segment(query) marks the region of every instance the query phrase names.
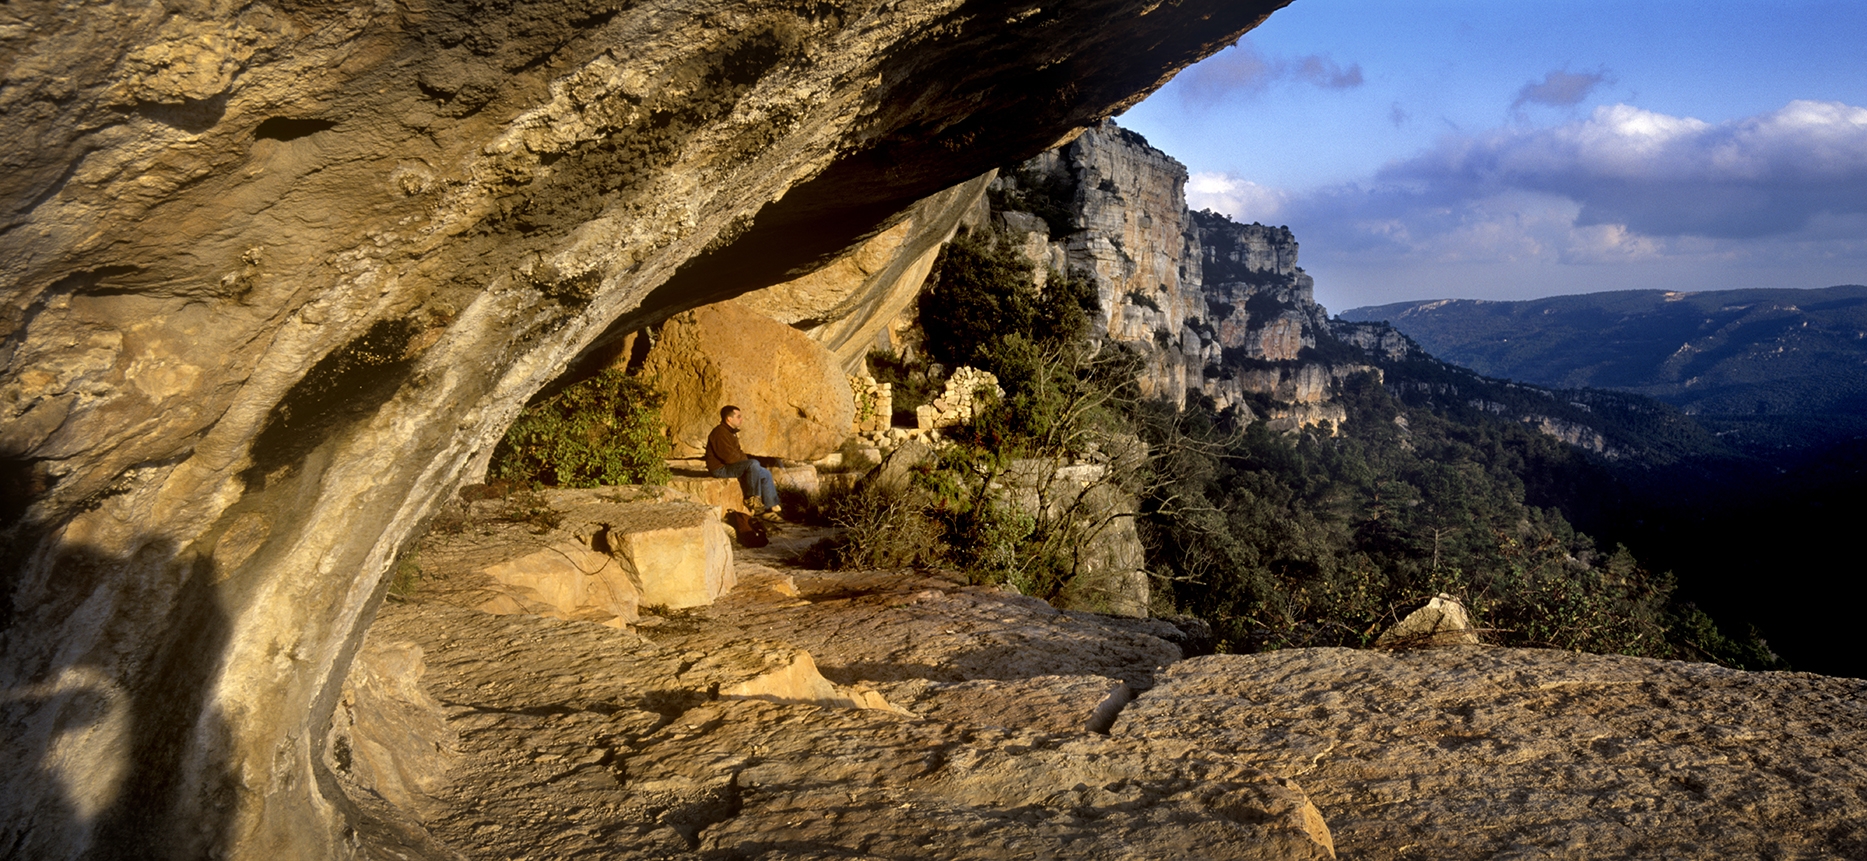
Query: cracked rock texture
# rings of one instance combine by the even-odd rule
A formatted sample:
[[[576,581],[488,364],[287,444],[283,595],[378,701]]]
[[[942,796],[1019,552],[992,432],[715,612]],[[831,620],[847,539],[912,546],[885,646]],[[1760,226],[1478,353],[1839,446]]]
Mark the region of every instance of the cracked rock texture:
[[[1156,688],[1125,709],[1111,730],[1115,736],[1183,740],[1301,783],[1328,820],[1342,859],[1651,858],[1867,858],[1867,681],[1792,673],[1746,673],[1713,665],[1535,650],[1459,647],[1396,653],[1332,649],[1296,649],[1249,656],[1208,656],[1173,665]]]
[[[0,10],[0,354],[0,683],[8,692],[1,717],[0,844],[28,857],[270,855],[314,858],[347,856],[350,813],[321,764],[323,730],[393,559],[454,487],[475,477],[510,418],[565,368],[667,315],[801,276],[896,223],[916,201],[1041,150],[1126,105],[1257,24],[1281,2],[1097,0],[1043,7],[977,0],[804,4],[766,0],[300,2],[69,3],[21,0]]]
[[[1859,858],[1867,847],[1867,682],[1802,674],[1746,673],[1703,664],[1472,646],[1404,651],[1313,649],[1183,659],[1174,642],[1198,633],[1164,621],[1056,611],[1042,602],[931,571],[807,572],[786,561],[829,530],[787,527],[771,545],[741,555],[732,590],[704,608],[644,614],[632,630],[542,616],[494,615],[455,604],[457,592],[425,580],[409,599],[385,605],[351,674],[333,732],[332,766],[359,810],[360,845],[374,857],[853,858],[1341,858],[1345,859],[1648,858]]]
[[[374,786],[358,766],[336,768],[362,810],[366,851],[410,857],[803,858],[1112,858],[1317,859],[1330,857],[1328,829],[1299,786],[1184,741],[1109,737],[1087,725],[1104,701],[1128,688],[1109,672],[1145,679],[1179,651],[1132,620],[1057,612],[1036,601],[927,574],[877,572],[847,576],[782,571],[742,562],[737,589],[713,606],[642,620],[641,634],[553,618],[486,615],[417,593],[413,601],[386,605],[369,635],[366,657],[424,655],[428,665],[408,703],[386,703],[392,712],[442,720],[458,742],[443,759],[416,739],[407,756],[427,793],[411,804],[386,802],[411,779]],[[747,693],[748,683],[788,678],[808,640],[826,677],[859,685],[839,700],[793,684]],[[989,632],[1016,629],[1026,642],[1021,655],[1003,654]],[[360,693],[384,672],[366,659],[350,676]],[[365,738],[342,747],[374,750],[389,746]]]

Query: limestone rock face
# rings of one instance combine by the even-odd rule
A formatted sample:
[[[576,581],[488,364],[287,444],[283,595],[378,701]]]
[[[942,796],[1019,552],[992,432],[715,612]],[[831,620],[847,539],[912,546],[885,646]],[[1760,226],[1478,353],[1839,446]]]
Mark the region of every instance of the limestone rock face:
[[[1299,781],[1324,813],[1342,856],[1367,859],[1545,857],[1642,858],[1857,857],[1867,848],[1867,706],[1867,681],[1788,673],[1745,673],[1711,665],[1546,651],[1465,647],[1404,652],[1298,649],[1248,656],[1211,656],[1178,663],[1116,719],[1114,736],[1187,741]]]
[[[396,808],[415,814],[432,807],[432,798],[446,787],[448,771],[458,756],[459,734],[448,724],[444,710],[423,684],[426,671],[422,647],[410,641],[394,641],[379,637],[367,641],[357,656],[335,715],[332,744],[328,750],[332,765],[351,779],[358,788],[375,794]]]
[[[1393,327],[1382,323],[1355,322],[1332,318],[1330,322],[1330,331],[1337,339],[1368,352],[1393,361],[1426,354],[1416,343]]]
[[[1183,403],[1188,360],[1178,351],[1158,349],[1156,331],[1177,340],[1185,321],[1205,314],[1199,287],[1199,237],[1185,217],[1185,166],[1111,123],[1086,131],[1068,145],[1036,157],[1019,167],[1026,182],[1044,181],[1059,189],[1068,189],[1075,218],[1069,233],[1048,237],[1050,245],[1034,262],[1068,273],[1087,274],[1095,285],[1104,319],[1095,327],[1114,340],[1141,346],[1150,363],[1142,379],[1145,394]],[[1040,220],[1012,218],[1004,223],[1013,230],[1050,229]],[[1191,371],[1194,377],[1204,362],[1196,352]]]
[[[998,223],[1011,232],[1033,264],[1087,277],[1096,287],[1103,315],[1096,332],[1139,351],[1147,363],[1140,380],[1145,393],[1183,406],[1187,391],[1202,392],[1220,407],[1243,406],[1249,394],[1267,395],[1282,405],[1264,417],[1288,426],[1342,420],[1343,410],[1322,405],[1330,382],[1371,367],[1311,361],[1303,353],[1332,331],[1325,310],[1313,301],[1313,280],[1297,266],[1297,243],[1287,228],[1237,224],[1218,214],[1187,211],[1183,188],[1188,175],[1183,165],[1110,121],[1086,131],[1069,144],[1028,160],[993,182],[1008,201],[1038,195],[1070,213],[1070,223],[1061,226],[1016,209],[997,213]]]
[[[0,686],[13,690],[0,721],[8,752],[0,800],[0,843],[29,856],[339,855],[345,814],[322,798],[319,734],[392,560],[443,497],[476,474],[520,406],[580,356],[674,313],[796,277],[893,224],[916,201],[1050,146],[1069,132],[1123,107],[1258,23],[1281,2],[1093,0],[1009,17],[997,6],[930,0],[804,6],[760,0],[557,0],[505,5],[448,0],[414,5],[337,3],[9,5],[0,150],[0,527],[5,537]]]
[[[677,315],[662,325],[659,337],[647,356],[640,372],[653,378],[668,397],[662,409],[677,458],[703,455],[708,434],[720,423],[719,408],[729,404],[741,407],[745,418],[738,440],[748,454],[808,461],[823,457],[843,443],[855,414],[854,397],[837,357],[803,333],[727,300]]]
[[[1038,459],[1015,460],[999,479],[1010,502],[1036,518],[1075,524],[1081,529],[1072,550],[1073,566],[1070,578],[1056,598],[1059,607],[1143,618],[1149,613],[1150,585],[1145,566],[1145,552],[1134,523],[1137,501],[1109,480],[1110,465],[1106,462],[1070,463]],[[1132,452],[1128,458],[1145,457],[1144,453]]]

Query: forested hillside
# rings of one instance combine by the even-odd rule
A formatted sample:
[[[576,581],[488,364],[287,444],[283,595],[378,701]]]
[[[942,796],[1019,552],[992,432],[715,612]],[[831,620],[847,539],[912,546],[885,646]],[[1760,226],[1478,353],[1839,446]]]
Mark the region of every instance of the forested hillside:
[[[1637,396],[1593,389],[1558,395],[1590,410],[1610,449],[1644,439],[1647,448],[1633,456],[1599,458],[1600,479],[1565,508],[1574,522],[1606,541],[1625,542],[1651,567],[1677,571],[1680,593],[1736,628],[1757,625],[1796,667],[1826,673],[1862,676],[1867,670],[1848,634],[1852,620],[1840,605],[1815,599],[1844,581],[1845,561],[1856,553],[1851,532],[1867,483],[1867,287],[1844,286],[1817,290],[1755,290],[1682,293],[1639,291],[1554,297],[1524,302],[1445,301],[1400,303],[1345,312],[1342,319],[1388,320],[1430,350],[1485,374],[1556,385],[1585,384],[1648,393],[1677,408],[1640,408]],[[1428,394],[1435,386],[1407,382],[1404,368],[1389,362],[1389,384]],[[1479,372],[1427,365],[1427,376],[1485,380]],[[1490,391],[1543,391],[1540,387],[1489,378]],[[1459,414],[1460,396],[1438,397],[1437,407]],[[1601,409],[1619,399],[1627,409]]]
[[[1644,564],[1624,546],[1599,542],[1575,528],[1574,520],[1608,523],[1629,506],[1628,490],[1604,457],[1553,436],[1482,397],[1511,391],[1539,402],[1551,398],[1548,391],[1488,381],[1416,356],[1383,374],[1371,371],[1345,380],[1334,396],[1348,411],[1345,421],[1281,435],[1262,422],[1240,427],[1238,414],[1195,402],[1175,419],[1156,412],[1150,439],[1165,454],[1146,520],[1155,563],[1166,575],[1184,607],[1212,619],[1233,647],[1246,650],[1293,645],[1368,645],[1385,627],[1426,597],[1444,591],[1466,602],[1497,643],[1706,660],[1755,669],[1782,664],[1744,623],[1719,625],[1699,607],[1679,599],[1674,575]],[[1703,442],[1686,421],[1677,441],[1651,447],[1665,454]],[[1613,429],[1618,438],[1638,440],[1632,425]],[[1659,428],[1677,415],[1660,406]]]
[[[839,513],[854,538],[842,552],[853,560],[950,564],[1050,599],[1070,589],[1087,535],[1066,519],[1023,511],[989,491],[1023,459],[1108,465],[1102,481],[1135,501],[1158,613],[1190,612],[1212,622],[1218,647],[1239,652],[1303,645],[1366,646],[1401,617],[1442,591],[1463,600],[1493,643],[1718,661],[1758,669],[1782,664],[1742,621],[1724,624],[1677,597],[1675,576],[1575,526],[1612,525],[1632,504],[1632,489],[1616,470],[1680,468],[1730,451],[1680,410],[1646,397],[1598,390],[1555,390],[1489,378],[1442,362],[1387,325],[1332,322],[1314,301],[1288,228],[1236,224],[1220,214],[1183,209],[1184,169],[1135,135],[1107,125],[1054,152],[1003,170],[990,196],[991,214],[945,250],[922,296],[908,354],[873,356],[869,365],[907,394],[921,378],[967,363],[995,373],[1006,393],[898,498],[855,498]],[[1137,437],[1147,442],[1143,457],[1109,456]]]
[[[1389,321],[1434,355],[1483,374],[1560,388],[1597,387],[1646,394],[1680,407],[1735,444],[1760,453],[1826,445],[1867,431],[1867,286],[1851,285],[1809,290],[1737,290],[1698,292],[1628,291],[1559,296],[1516,302],[1461,300],[1420,301],[1352,309],[1341,314],[1344,321]]]

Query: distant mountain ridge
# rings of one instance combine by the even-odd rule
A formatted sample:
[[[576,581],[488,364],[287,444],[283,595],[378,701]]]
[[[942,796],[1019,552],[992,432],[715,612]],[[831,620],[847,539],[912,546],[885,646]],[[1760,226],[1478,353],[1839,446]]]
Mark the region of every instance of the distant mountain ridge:
[[[1698,292],[1626,291],[1560,296],[1524,301],[1434,300],[1355,308],[1339,315],[1349,321],[1387,321],[1436,356],[1487,375],[1561,388],[1607,388],[1647,395],[1674,404],[1713,429],[1777,446],[1867,431],[1867,286],[1848,285],[1817,289],[1754,289]]]

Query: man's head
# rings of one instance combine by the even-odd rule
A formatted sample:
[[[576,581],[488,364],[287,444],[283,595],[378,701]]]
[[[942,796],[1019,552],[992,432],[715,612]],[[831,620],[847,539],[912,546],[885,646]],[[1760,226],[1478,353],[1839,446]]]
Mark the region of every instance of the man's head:
[[[721,422],[733,430],[737,430],[741,427],[742,417],[740,408],[732,405],[727,405],[720,408]]]

